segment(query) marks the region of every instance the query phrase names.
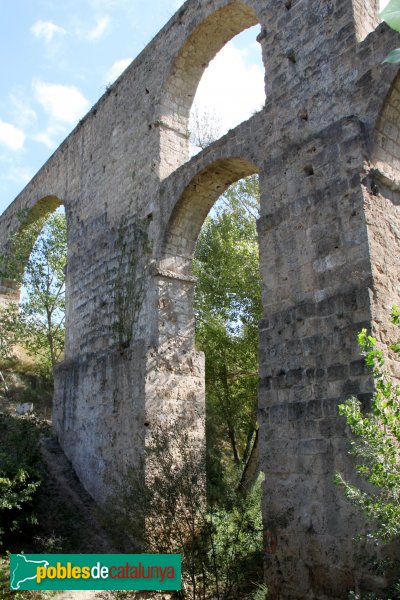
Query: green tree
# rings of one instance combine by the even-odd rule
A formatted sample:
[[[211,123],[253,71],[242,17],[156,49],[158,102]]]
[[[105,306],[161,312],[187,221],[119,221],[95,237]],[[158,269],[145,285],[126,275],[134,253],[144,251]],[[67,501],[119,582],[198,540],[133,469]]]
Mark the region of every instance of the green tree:
[[[67,246],[66,223],[65,214],[56,211],[44,224],[40,234],[32,248],[33,239],[42,223],[25,226],[13,240],[11,258],[2,262],[2,273],[7,275],[9,279],[19,280],[22,285],[22,298],[18,307],[14,302],[1,309],[1,323],[0,340],[4,340],[4,351],[9,352],[10,343],[21,345],[33,356],[47,374],[51,374],[52,370],[62,355],[64,344],[65,297],[65,273]]]
[[[206,386],[208,469],[208,483],[217,485],[216,494],[220,494],[224,478],[232,476],[237,479],[256,447],[257,431],[258,325],[261,315],[261,299],[256,219],[259,201],[258,180],[257,175],[242,180],[230,187],[208,217],[201,231],[197,245],[193,270],[198,279],[195,298],[196,340],[197,347],[206,353]]]
[[[201,231],[197,244],[193,269],[197,282],[194,306],[196,321],[196,346],[206,353],[206,396],[207,458],[180,422],[152,424],[148,432],[146,447],[146,475],[143,467],[127,474],[110,511],[114,527],[132,534],[132,543],[142,542],[148,552],[178,552],[182,554],[183,574],[183,587],[176,597],[207,600],[213,599],[265,598],[267,589],[263,586],[261,502],[261,477],[254,476],[240,495],[236,491],[257,446],[258,323],[261,315],[261,302],[256,217],[258,213],[258,178],[254,176],[238,182],[227,191],[212,210]],[[137,540],[137,532],[141,532],[143,539]],[[206,480],[209,494],[206,499]]]
[[[356,485],[344,479],[338,472],[335,477],[336,483],[342,487],[348,500],[367,517],[368,529],[367,534],[360,537],[374,541],[374,547],[400,541],[400,386],[392,378],[385,367],[385,355],[400,354],[400,342],[383,349],[378,348],[376,340],[364,328],[358,335],[358,342],[367,366],[371,371],[375,382],[375,392],[372,398],[370,411],[365,410],[358,399],[354,397],[339,406],[339,413],[344,416],[352,433],[351,452],[357,459],[356,472],[366,484]],[[380,574],[385,573],[390,574],[391,586],[377,595],[373,592],[361,596],[352,592],[349,597],[373,600],[400,598],[400,579],[393,580],[399,572],[399,563],[387,558],[370,562]],[[393,307],[392,322],[400,326],[400,314],[397,308]]]
[[[36,524],[36,518],[34,512],[34,503],[41,480],[39,472],[40,450],[39,442],[40,438],[40,429],[37,424],[29,420],[21,419],[5,414],[0,414],[0,437],[1,441],[0,450],[0,548],[4,550],[3,544],[11,544],[15,539],[18,533],[26,531]]]
[[[356,468],[359,475],[370,484],[370,488],[362,489],[345,481],[339,473],[336,477],[337,483],[342,486],[348,499],[365,513],[370,524],[374,524],[371,534],[377,539],[386,542],[400,538],[400,387],[390,376],[385,367],[384,351],[377,347],[376,340],[363,329],[358,337],[358,342],[367,366],[371,369],[375,382],[376,390],[372,398],[371,410],[365,413],[359,400],[353,397],[338,407],[340,414],[344,416],[352,432],[351,451],[360,461]],[[391,319],[399,326],[399,311],[394,307]],[[388,348],[389,351],[400,353],[400,342]]]
[[[390,0],[387,6],[381,11],[380,16],[391,28],[400,33],[400,0]],[[396,63],[400,62],[400,48],[397,48],[389,53],[383,62],[390,63]]]
[[[4,365],[13,357],[13,348],[17,342],[16,329],[16,315],[14,310],[11,312],[5,309],[5,307],[0,306],[0,363],[1,367],[0,372],[0,382],[6,394],[9,390],[5,375],[2,370]]]

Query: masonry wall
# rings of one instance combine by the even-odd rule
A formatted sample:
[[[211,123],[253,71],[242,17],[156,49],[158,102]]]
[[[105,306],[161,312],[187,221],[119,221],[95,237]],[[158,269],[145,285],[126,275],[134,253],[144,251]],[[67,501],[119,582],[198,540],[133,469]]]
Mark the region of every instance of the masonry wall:
[[[190,271],[197,234],[210,206],[231,182],[258,171],[261,189],[261,216],[258,224],[264,313],[260,328],[260,464],[266,476],[263,504],[266,578],[273,599],[345,598],[348,590],[367,581],[355,557],[353,535],[362,525],[332,482],[336,469],[349,476],[354,472],[347,453],[347,435],[336,405],[354,393],[367,403],[373,388],[358,353],[355,335],[363,325],[381,330],[382,339],[391,334],[385,307],[398,300],[398,180],[397,117],[389,105],[396,105],[395,67],[381,64],[386,52],[396,45],[395,33],[377,22],[376,0],[243,0],[189,0],[87,115],[0,219],[0,241],[4,253],[11,235],[18,229],[18,210],[52,197],[65,205],[68,225],[67,324],[65,359],[55,374],[54,425],[65,452],[88,490],[99,503],[107,502],[128,467],[139,464],[155,422],[185,424],[195,443],[204,444],[204,358],[194,347],[192,301],[195,283]],[[187,145],[187,117],[196,87],[207,62],[229,38],[257,21],[266,74],[266,107],[188,162]],[[3,302],[18,293],[5,281],[0,286]]]

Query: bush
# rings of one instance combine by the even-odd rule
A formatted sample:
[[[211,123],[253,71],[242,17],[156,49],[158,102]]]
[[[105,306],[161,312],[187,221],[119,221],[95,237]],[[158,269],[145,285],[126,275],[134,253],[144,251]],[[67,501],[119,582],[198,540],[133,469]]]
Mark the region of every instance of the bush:
[[[370,411],[365,411],[360,401],[355,396],[339,406],[339,413],[344,416],[353,435],[351,442],[351,452],[359,461],[356,467],[357,474],[369,485],[359,487],[345,480],[341,474],[336,474],[335,481],[343,489],[347,499],[367,517],[368,532],[365,537],[374,542],[376,547],[391,542],[399,542],[400,536],[400,387],[387,372],[385,364],[385,354],[396,356],[400,351],[400,343],[393,344],[384,350],[378,348],[376,340],[363,329],[358,336],[358,342],[367,366],[371,371],[375,381],[375,392],[372,397]],[[378,596],[373,593],[362,596],[353,595],[349,597],[371,599],[400,598],[400,582],[397,581],[387,590]],[[391,322],[400,326],[400,314],[397,308],[393,306]],[[398,570],[398,566],[392,561],[388,561],[385,569]]]
[[[210,507],[206,514],[206,520],[209,526],[209,560],[220,581],[218,587],[221,598],[239,598],[239,594],[250,593],[254,588],[255,584],[262,582],[263,578],[262,534],[261,501],[263,476],[259,476],[258,480],[245,498],[238,497],[236,501],[230,509],[224,507],[215,509]]]
[[[260,510],[261,480],[253,489],[247,499],[239,499],[228,509],[223,506],[207,506],[205,478],[205,452],[198,442],[193,440],[185,429],[174,423],[164,427],[154,425],[147,449],[145,473],[143,466],[128,473],[108,511],[114,526],[131,535],[131,544],[135,551],[144,551],[154,553],[180,553],[182,557],[182,590],[173,596],[182,599],[204,600],[208,599],[223,600],[245,598],[263,579],[261,543],[262,530]],[[141,536],[137,536],[138,531],[143,532]]]
[[[366,413],[358,399],[353,397],[338,407],[340,414],[344,416],[353,434],[351,445],[351,453],[361,460],[356,467],[358,474],[373,487],[366,491],[345,481],[339,473],[336,477],[337,483],[342,486],[349,501],[364,512],[371,524],[375,524],[369,535],[383,542],[399,539],[400,535],[400,386],[393,381],[386,371],[383,351],[376,347],[376,341],[364,328],[357,338],[367,366],[371,369],[375,380],[376,390],[372,398],[371,410]],[[399,351],[400,347],[397,343],[392,349]],[[393,319],[398,325],[398,319],[394,313]]]
[[[38,473],[39,455],[39,441],[40,429],[35,422],[29,419],[20,419],[8,415],[0,414],[0,436],[2,443],[0,450],[0,546],[9,542],[11,536],[22,530],[32,526],[36,523],[33,507],[35,497],[40,484],[40,478]]]
[[[3,406],[8,413],[13,406],[18,403],[34,403],[34,414],[46,419],[51,419],[53,391],[53,381],[47,377],[43,377],[40,366],[38,367],[35,363],[23,361],[15,358],[0,362],[0,369],[7,383],[7,389],[0,384],[0,412]]]

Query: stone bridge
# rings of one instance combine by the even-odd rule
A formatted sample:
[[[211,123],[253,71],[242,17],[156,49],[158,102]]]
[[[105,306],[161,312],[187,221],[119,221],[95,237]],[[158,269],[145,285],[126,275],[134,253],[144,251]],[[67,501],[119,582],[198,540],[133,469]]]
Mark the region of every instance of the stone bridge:
[[[378,19],[378,0],[188,0],[79,124],[0,218],[1,252],[7,252],[7,240],[19,228],[18,211],[29,207],[34,217],[65,205],[68,228],[67,304],[65,358],[55,376],[54,426],[64,450],[90,494],[101,504],[110,496],[114,480],[141,457],[147,436],[156,420],[178,419],[198,439],[204,437],[204,360],[194,347],[192,299],[195,281],[190,273],[194,247],[205,216],[217,198],[233,182],[252,173],[260,174],[261,214],[258,224],[264,315],[260,324],[259,387],[260,461],[266,476],[263,503],[266,579],[273,599],[340,598],[366,578],[355,558],[353,538],[359,525],[356,516],[332,483],[334,472],[352,473],[344,424],[337,412],[337,404],[353,394],[367,400],[373,388],[357,349],[356,332],[368,325],[381,341],[392,334],[386,307],[398,300],[400,169],[400,84],[395,66],[381,65],[387,52],[398,45],[397,35]],[[265,70],[266,103],[263,109],[189,161],[188,118],[196,87],[209,61],[235,35],[258,22]],[[12,283],[1,281],[2,302],[16,296]]]

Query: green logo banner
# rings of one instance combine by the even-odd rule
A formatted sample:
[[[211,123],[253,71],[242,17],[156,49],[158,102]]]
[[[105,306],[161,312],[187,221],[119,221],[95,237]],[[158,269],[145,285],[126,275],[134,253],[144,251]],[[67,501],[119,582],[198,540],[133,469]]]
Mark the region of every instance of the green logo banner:
[[[13,554],[10,557],[10,589],[15,590],[149,590],[181,590],[181,555],[174,554]]]

